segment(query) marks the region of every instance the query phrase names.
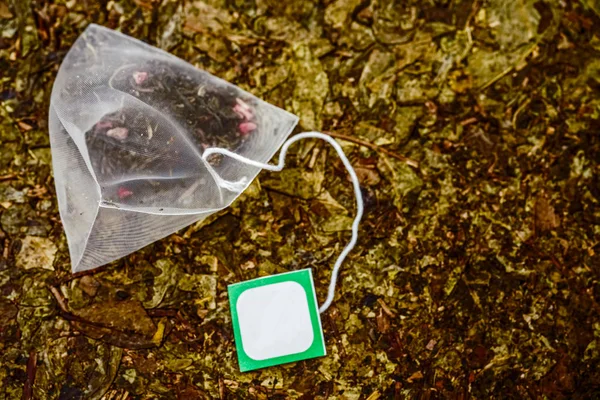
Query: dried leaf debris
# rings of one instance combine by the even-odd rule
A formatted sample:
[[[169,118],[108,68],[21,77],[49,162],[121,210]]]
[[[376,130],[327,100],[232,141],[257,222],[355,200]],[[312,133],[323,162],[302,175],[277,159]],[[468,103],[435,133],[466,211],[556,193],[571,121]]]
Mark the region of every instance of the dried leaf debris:
[[[278,399],[597,398],[600,394],[600,8],[595,0],[444,1],[344,0],[307,1],[143,0],[0,0],[0,399]],[[263,275],[313,267],[319,298],[324,297],[333,259],[347,238],[354,205],[351,188],[341,164],[325,145],[313,141],[296,145],[283,174],[263,172],[233,207],[108,266],[71,276],[67,245],[58,214],[52,174],[47,124],[49,97],[55,73],[74,39],[92,22],[113,28],[160,47],[301,117],[301,129],[329,131],[341,142],[361,178],[367,210],[358,247],[344,265],[335,304],[323,317],[328,357],[242,374],[238,371],[226,292],[227,284]]]

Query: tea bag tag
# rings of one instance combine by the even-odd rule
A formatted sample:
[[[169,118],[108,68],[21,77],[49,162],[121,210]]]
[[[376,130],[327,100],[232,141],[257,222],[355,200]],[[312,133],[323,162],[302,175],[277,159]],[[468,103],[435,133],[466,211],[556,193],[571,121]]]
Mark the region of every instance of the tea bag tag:
[[[281,171],[285,165],[285,157],[291,144],[303,139],[314,138],[326,141],[335,149],[349,174],[353,185],[357,210],[352,226],[352,235],[349,242],[342,251],[334,264],[326,300],[318,308],[311,270],[307,269],[265,277],[234,284],[228,286],[235,340],[241,372],[323,356],[326,354],[319,313],[326,311],[333,301],[337,279],[341,265],[358,240],[358,229],[363,213],[363,200],[358,178],[342,148],[331,136],[318,132],[305,132],[291,137],[282,146],[277,165],[266,164],[247,158],[223,148],[207,148],[202,156],[205,161],[213,154],[220,154],[234,159],[245,164],[272,171]],[[243,179],[239,181],[229,181],[222,179],[208,162],[207,167],[221,189],[242,192],[249,183]]]
[[[325,345],[311,269],[302,270],[263,277],[230,285],[228,289],[236,348],[241,372],[318,357],[326,355]]]

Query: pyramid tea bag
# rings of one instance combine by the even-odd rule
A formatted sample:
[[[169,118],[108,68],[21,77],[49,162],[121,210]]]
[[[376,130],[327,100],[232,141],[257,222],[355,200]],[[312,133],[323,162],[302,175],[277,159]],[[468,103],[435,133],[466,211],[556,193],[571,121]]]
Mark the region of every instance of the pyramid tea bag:
[[[91,24],[77,40],[61,65],[52,93],[50,109],[50,131],[55,181],[60,213],[68,240],[73,272],[84,271],[109,263],[228,206],[245,190],[261,169],[282,171],[289,146],[300,140],[314,138],[326,141],[336,150],[351,178],[358,209],[352,227],[352,237],[335,262],[325,302],[319,308],[310,268],[229,285],[228,290],[240,371],[247,371],[326,355],[319,313],[324,312],[332,303],[340,266],[357,241],[359,224],[363,213],[362,196],[357,176],[339,144],[329,136],[318,132],[301,133],[286,140],[298,121],[296,116],[264,102],[232,85],[169,54],[120,33]],[[278,165],[266,164],[281,147]]]
[[[55,181],[61,218],[67,235],[73,272],[89,270],[120,258],[228,206],[250,183],[261,169],[226,157],[201,158],[204,149],[216,146],[256,161],[266,162],[273,156],[298,122],[296,116],[262,101],[248,93],[159,49],[117,32],[97,25],[90,25],[76,41],[61,65],[52,91],[49,122]],[[229,187],[225,182],[239,182]]]

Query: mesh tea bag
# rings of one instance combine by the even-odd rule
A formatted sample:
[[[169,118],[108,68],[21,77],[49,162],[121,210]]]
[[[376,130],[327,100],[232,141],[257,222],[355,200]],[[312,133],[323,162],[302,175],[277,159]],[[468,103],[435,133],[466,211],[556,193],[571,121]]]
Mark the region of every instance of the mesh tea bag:
[[[73,271],[89,270],[115,260],[228,206],[246,187],[261,169],[219,155],[207,160],[201,157],[205,148],[217,146],[256,161],[269,161],[299,121],[296,116],[262,101],[248,93],[159,49],[112,30],[91,24],[77,40],[61,65],[52,92],[50,110],[50,132],[54,171],[60,213],[68,240]],[[226,182],[239,183],[229,187]]]
[[[286,140],[298,121],[296,116],[262,101],[248,93],[159,49],[112,30],[91,24],[76,41],[61,65],[52,92],[50,108],[50,133],[55,182],[60,213],[68,240],[73,272],[88,270],[118,259],[230,205],[250,183],[261,169],[281,170],[287,149],[291,143],[306,137],[316,137],[330,142],[342,158],[353,179],[357,202],[361,203],[358,181],[340,146],[328,136],[320,133],[307,133],[295,136],[282,147],[279,166],[266,165]],[[362,205],[355,221],[352,244],[347,247],[336,265],[336,269],[354,244],[362,209]]]

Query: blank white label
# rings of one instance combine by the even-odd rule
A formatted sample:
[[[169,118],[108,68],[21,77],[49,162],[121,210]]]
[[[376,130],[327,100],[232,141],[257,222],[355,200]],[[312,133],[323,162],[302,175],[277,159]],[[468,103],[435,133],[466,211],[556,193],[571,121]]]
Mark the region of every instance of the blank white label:
[[[287,281],[245,290],[239,297],[237,301],[237,310],[241,337],[244,350],[249,357],[256,360],[263,360],[303,352],[309,349],[313,342],[314,336],[307,299],[307,295],[303,287],[299,283],[292,281]]]

